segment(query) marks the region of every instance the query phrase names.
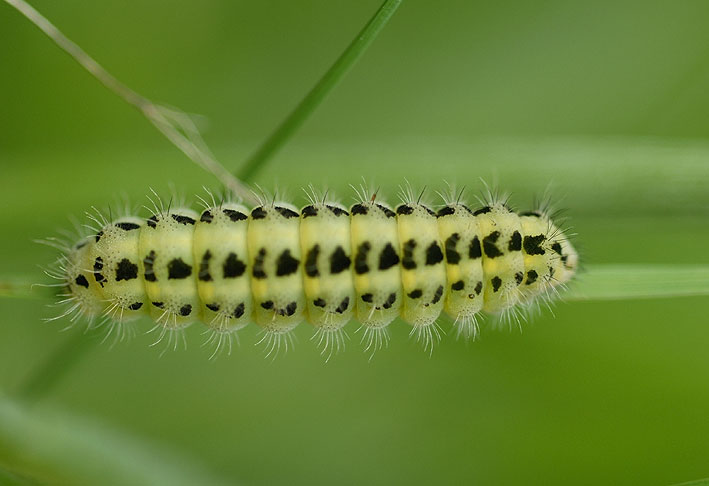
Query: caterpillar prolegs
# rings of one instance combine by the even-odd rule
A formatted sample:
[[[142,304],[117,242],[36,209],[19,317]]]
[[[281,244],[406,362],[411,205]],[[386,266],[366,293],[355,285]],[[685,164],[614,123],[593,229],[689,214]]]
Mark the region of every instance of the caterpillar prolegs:
[[[330,350],[343,344],[343,327],[352,320],[361,324],[364,344],[372,351],[388,340],[387,327],[398,316],[411,325],[413,333],[430,349],[439,336],[438,318],[443,311],[454,321],[458,334],[470,339],[477,335],[477,319],[480,312],[499,315],[503,320],[518,319],[519,312],[551,299],[574,274],[578,264],[578,254],[546,210],[517,213],[497,199],[475,210],[452,198],[435,210],[409,196],[396,208],[365,194],[350,208],[315,197],[299,211],[289,203],[265,202],[251,209],[235,202],[209,203],[200,214],[188,208],[165,208],[160,201],[147,219],[129,216],[109,221],[95,214],[96,232],[68,248],[59,263],[67,312],[73,318],[103,316],[112,326],[148,314],[162,335],[173,336],[191,323],[199,320],[214,331],[213,338],[218,344],[231,343],[232,333],[253,322],[262,328],[271,352],[288,345],[289,333],[304,320],[316,328],[316,338]]]

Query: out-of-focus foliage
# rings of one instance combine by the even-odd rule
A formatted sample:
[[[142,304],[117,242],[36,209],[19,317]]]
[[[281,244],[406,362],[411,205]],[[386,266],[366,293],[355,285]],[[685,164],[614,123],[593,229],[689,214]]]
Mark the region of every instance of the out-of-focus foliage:
[[[91,333],[96,347],[38,408],[61,408],[182,451],[218,475],[247,483],[453,483],[512,484],[625,483],[668,484],[707,476],[709,382],[709,299],[695,298],[562,303],[516,333],[484,330],[480,342],[465,344],[447,336],[431,358],[409,339],[406,324],[394,323],[391,346],[368,363],[352,327],[347,351],[324,364],[303,324],[295,351],[271,363],[256,346],[258,329],[246,328],[235,352],[210,363],[198,325],[188,330],[189,350],[159,356],[151,334],[110,349]],[[706,2],[430,2],[406,0],[372,48],[293,140],[256,179],[267,188],[277,187],[300,203],[302,184],[327,186],[349,204],[351,183],[372,179],[391,200],[406,176],[414,185],[445,189],[444,181],[467,186],[470,199],[480,190],[479,176],[513,192],[513,203],[525,207],[552,182],[551,192],[566,211],[584,261],[590,264],[707,265],[709,233],[709,59]],[[377,8],[379,1],[247,2],[44,2],[33,4],[127,84],[153,99],[204,115],[205,136],[222,162],[235,169],[307,91]],[[168,144],[142,117],[102,87],[13,10],[0,3],[0,88],[3,94],[0,121],[0,195],[2,272],[40,282],[44,278],[36,266],[52,260],[54,252],[29,242],[70,226],[67,215],[80,216],[91,205],[106,206],[125,194],[139,209],[150,186],[166,193],[170,181],[192,202],[203,184],[217,184]],[[55,311],[29,299],[1,299],[0,304],[0,385],[8,394],[68,336],[57,332],[62,325],[40,323]]]

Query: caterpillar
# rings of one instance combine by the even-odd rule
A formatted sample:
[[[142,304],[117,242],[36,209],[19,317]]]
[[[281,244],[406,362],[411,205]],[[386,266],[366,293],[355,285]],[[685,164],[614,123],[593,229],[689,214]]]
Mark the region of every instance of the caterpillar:
[[[171,340],[195,320],[206,324],[218,349],[226,342],[230,347],[233,334],[251,322],[261,327],[270,353],[290,345],[291,331],[304,320],[314,326],[319,343],[331,352],[343,344],[343,327],[352,320],[360,323],[367,350],[376,350],[388,342],[388,325],[398,317],[412,325],[412,332],[429,351],[440,337],[439,316],[445,312],[454,322],[459,336],[474,338],[478,335],[478,315],[485,313],[518,320],[520,309],[530,309],[552,299],[577,270],[578,254],[546,208],[516,213],[502,200],[490,196],[481,208],[472,209],[458,198],[449,197],[435,210],[410,194],[395,208],[363,190],[350,208],[323,197],[310,197],[310,203],[299,210],[291,204],[265,200],[251,209],[238,202],[205,202],[201,214],[185,207],[166,207],[158,197],[147,219],[129,216],[108,220],[98,211],[89,217],[97,224],[90,235],[65,248],[54,276],[59,279],[66,311],[59,317],[70,316],[71,320],[101,316],[113,327],[146,315],[153,319],[162,339],[167,333]]]

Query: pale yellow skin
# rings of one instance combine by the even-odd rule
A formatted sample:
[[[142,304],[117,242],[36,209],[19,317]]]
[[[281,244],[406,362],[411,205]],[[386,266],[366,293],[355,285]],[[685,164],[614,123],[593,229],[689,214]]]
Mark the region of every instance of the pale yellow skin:
[[[300,225],[300,241],[301,251],[304,256],[303,279],[307,313],[307,320],[317,328],[328,330],[339,330],[353,318],[355,305],[355,292],[351,266],[351,229],[349,213],[345,209],[338,206],[319,203],[310,206],[302,211]]]
[[[195,225],[193,244],[194,261],[197,262],[197,288],[202,307],[203,316],[208,326],[217,331],[224,332],[237,331],[253,321],[253,303],[251,285],[251,268],[248,250],[248,215],[250,211],[242,205],[231,203],[225,203],[217,207],[204,211]]]
[[[482,309],[484,297],[482,293],[483,285],[483,271],[479,232],[477,219],[467,207],[461,204],[453,204],[448,206],[450,214],[440,214],[437,220],[439,234],[446,253],[446,270],[448,286],[444,309],[447,314],[455,319],[473,318]],[[449,257],[450,249],[456,253],[455,257]]]
[[[254,319],[257,324],[272,332],[281,333],[291,330],[304,319],[305,302],[301,269],[300,230],[300,219],[295,208],[281,205],[294,212],[296,216],[288,218],[281,215],[274,206],[265,206],[261,208],[265,213],[265,217],[256,220],[254,216],[256,210],[252,211],[248,228],[248,246],[249,258],[252,263],[251,282],[251,289],[254,302]],[[279,259],[285,256],[298,261],[298,267],[291,273],[278,276]],[[259,266],[264,271],[265,277],[259,275]],[[262,260],[262,264],[258,264],[256,260]]]
[[[401,273],[404,301],[401,311],[401,317],[413,326],[428,326],[434,323],[442,311],[448,292],[446,269],[436,215],[428,212],[424,205],[412,203],[397,207],[397,217],[400,252],[402,256]],[[406,259],[408,253],[412,261]]]
[[[524,257],[521,251],[510,250],[511,240],[516,233],[521,238],[521,224],[517,215],[499,203],[490,206],[490,211],[476,215],[481,238],[484,280],[483,287],[484,299],[483,310],[489,313],[496,313],[519,303],[520,293],[518,289],[524,274]]]
[[[62,259],[70,302],[82,315],[93,316],[106,312],[119,321],[146,314],[167,330],[177,330],[199,319],[217,332],[232,332],[253,321],[272,334],[285,334],[305,319],[324,332],[339,332],[351,319],[378,333],[399,316],[417,329],[433,326],[443,310],[455,321],[470,324],[481,311],[497,314],[551,295],[550,291],[569,280],[576,271],[579,256],[564,235],[545,214],[535,213],[519,216],[500,203],[475,211],[455,202],[434,213],[421,204],[410,202],[393,210],[379,201],[364,201],[347,210],[333,203],[315,203],[299,211],[287,204],[273,203],[250,210],[238,204],[226,203],[207,209],[200,215],[188,209],[175,209],[144,219],[126,217],[104,226],[100,234],[81,241]]]
[[[139,262],[136,256],[140,254],[139,248],[140,228],[144,223],[143,219],[127,217],[120,219],[113,224],[105,226],[102,230],[99,240],[90,246],[89,261],[93,271],[93,280],[97,283],[99,292],[111,305],[110,312],[114,313],[113,317],[122,320],[131,320],[140,316],[147,307],[148,299],[143,281],[139,276]]]
[[[92,319],[106,310],[106,300],[100,287],[93,276],[91,252],[95,239],[93,235],[80,241],[64,256],[60,260],[64,272],[66,276],[67,295],[71,300],[67,303],[71,306],[66,310],[71,314],[77,313],[71,318],[85,316]]]
[[[180,329],[194,322],[202,319],[202,306],[197,291],[197,279],[193,251],[194,232],[197,213],[189,209],[176,209],[169,213],[155,216],[155,227],[146,224],[141,228],[138,249],[140,260],[139,274],[143,277],[145,289],[150,303],[150,315],[154,320],[169,329]],[[156,281],[146,278],[146,266],[153,269]],[[189,218],[193,223],[182,223],[175,220],[179,216]]]
[[[388,207],[372,202],[364,202],[359,205],[366,209],[366,214],[351,214],[351,244],[354,266],[354,284],[356,297],[356,318],[363,326],[375,328],[385,327],[398,317],[402,303],[402,293],[400,269],[398,264],[385,269],[380,269],[380,255],[387,245],[395,249],[399,248],[399,239],[397,221],[394,216],[387,216],[387,212],[394,214]],[[359,262],[368,268],[367,272],[358,271],[358,254],[363,254],[363,248],[367,245],[366,258]],[[395,301],[390,302],[391,295]]]

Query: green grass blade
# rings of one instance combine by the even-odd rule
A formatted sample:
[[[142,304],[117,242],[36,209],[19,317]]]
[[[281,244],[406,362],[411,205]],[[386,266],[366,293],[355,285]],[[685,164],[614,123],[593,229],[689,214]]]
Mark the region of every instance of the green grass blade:
[[[227,484],[225,480],[217,477],[188,458],[152,444],[144,439],[131,437],[108,428],[101,424],[63,413],[49,413],[27,408],[21,404],[0,396],[0,468],[18,477],[43,484],[112,484],[153,485],[160,484],[183,485],[206,484]]]
[[[686,297],[695,296],[709,296],[709,265],[662,265],[640,264],[596,264],[589,267],[570,283],[568,291],[561,294],[565,301],[596,301]],[[20,386],[18,395],[29,401],[35,401],[49,390],[93,348],[93,341],[81,333],[75,333],[28,376]]]
[[[589,266],[587,270],[579,275],[577,279],[571,283],[569,292],[563,293],[563,298],[568,301],[621,300],[651,298],[664,298],[709,295],[709,265],[665,265],[621,264],[598,264]]]
[[[33,282],[24,277],[11,275],[6,276],[0,276],[0,298],[6,297],[13,298],[27,298],[50,297],[54,295],[51,289],[47,287],[37,286],[33,286]]]
[[[264,142],[246,162],[238,173],[238,178],[242,180],[250,180],[265,162],[272,158],[324,99],[327,95],[360,58],[389,20],[400,5],[402,0],[386,0],[370,20],[325,74],[288,116]]]
[[[694,480],[686,482],[671,485],[674,486],[709,486],[709,478],[703,478],[705,479]]]
[[[607,300],[619,300],[645,298],[667,298],[691,296],[709,295],[709,265],[635,264],[591,264],[569,284],[569,290],[563,294],[565,299],[569,301]],[[21,278],[4,277],[0,279],[0,297],[21,298],[40,298],[49,296],[49,292],[31,289],[29,283]]]
[[[46,18],[24,0],[4,0],[16,9],[43,32],[87,71],[108,89],[141,112],[146,119],[174,145],[196,164],[212,174],[229,189],[247,202],[254,204],[258,202],[249,187],[236,178],[214,157],[204,141],[197,127],[189,115],[180,110],[155,103],[125,85],[103,67],[78,45],[68,38]]]

